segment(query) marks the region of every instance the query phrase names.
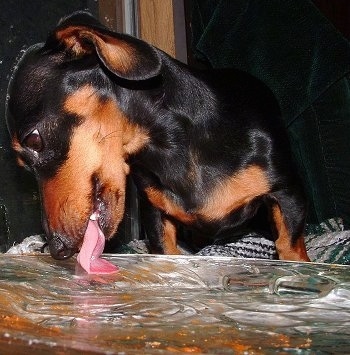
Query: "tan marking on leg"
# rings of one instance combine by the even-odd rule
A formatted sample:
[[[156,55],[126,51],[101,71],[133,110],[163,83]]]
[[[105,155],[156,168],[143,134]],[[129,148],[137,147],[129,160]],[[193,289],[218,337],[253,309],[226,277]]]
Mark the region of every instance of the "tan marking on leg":
[[[147,196],[152,205],[164,212],[166,214],[171,216],[185,224],[191,223],[195,221],[195,216],[191,214],[186,213],[182,208],[169,198],[162,192],[153,187],[149,187],[144,190]]]
[[[176,227],[174,223],[167,219],[163,219],[163,226],[164,230],[162,243],[164,249],[164,253],[168,255],[176,255],[181,254],[181,253],[177,247],[177,231]]]
[[[275,243],[278,255],[280,260],[303,261],[310,261],[307,255],[303,236],[301,236],[297,239],[295,243],[292,243],[292,238],[288,230],[283,217],[282,212],[279,205],[275,204],[272,208],[272,216],[278,236]]]
[[[303,235],[297,239],[293,246],[296,251],[301,255],[301,260],[304,261],[310,261],[310,260],[307,254],[305,243],[304,235]]]

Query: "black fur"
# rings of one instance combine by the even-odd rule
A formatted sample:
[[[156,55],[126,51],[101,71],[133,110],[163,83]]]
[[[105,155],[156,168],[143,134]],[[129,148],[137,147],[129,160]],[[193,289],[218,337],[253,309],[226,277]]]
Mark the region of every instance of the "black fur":
[[[141,198],[144,229],[154,252],[164,252],[164,224],[166,219],[177,226],[184,225],[200,234],[216,237],[243,225],[253,218],[262,206],[270,211],[273,206],[278,206],[283,216],[283,222],[288,232],[289,243],[292,250],[303,235],[305,212],[304,196],[292,160],[287,137],[276,101],[269,89],[256,79],[245,73],[234,70],[196,71],[178,62],[159,50],[144,42],[125,35],[116,34],[106,29],[86,13],[76,13],[61,22],[44,44],[29,49],[20,63],[10,84],[7,111],[8,126],[12,137],[16,137],[23,148],[16,152],[29,168],[36,174],[39,184],[55,176],[68,157],[73,131],[81,122],[81,118],[65,112],[62,108],[65,98],[86,84],[91,84],[102,101],[114,100],[130,122],[140,127],[149,134],[150,139],[144,147],[126,158]],[[269,183],[269,191],[250,199],[219,218],[212,219],[201,215],[198,211],[208,203],[207,199],[211,192],[224,181],[252,167],[260,168]],[[94,40],[98,38],[115,38],[133,48],[131,66],[128,70],[119,70]],[[145,191],[150,186],[158,191],[188,216],[195,217],[189,222],[179,221],[174,213],[152,206]],[[75,27],[89,29],[90,33],[74,37],[84,52],[71,48],[57,36],[58,31]],[[44,147],[38,154],[26,146],[26,138],[36,127],[40,132]],[[274,239],[278,240],[281,232],[276,220],[269,211]],[[195,177],[189,178],[190,170],[195,170]],[[64,245],[70,236],[62,235]],[[306,256],[300,251],[300,260],[305,260]],[[289,251],[281,258],[289,258]],[[291,259],[299,259],[294,254]]]

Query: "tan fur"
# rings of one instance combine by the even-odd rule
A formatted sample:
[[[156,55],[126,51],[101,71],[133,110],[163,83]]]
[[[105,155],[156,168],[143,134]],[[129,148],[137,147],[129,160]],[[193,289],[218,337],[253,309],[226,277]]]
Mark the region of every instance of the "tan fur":
[[[206,220],[219,220],[224,216],[250,202],[255,198],[263,195],[269,192],[270,187],[269,186],[268,180],[263,170],[257,166],[251,166],[219,183],[214,190],[210,193],[206,204],[199,212]]]
[[[278,254],[281,260],[290,260],[299,261],[301,260],[306,261],[310,261],[307,255],[306,249],[303,236],[299,237],[295,244],[293,244],[286,225],[284,220],[282,212],[278,204],[275,204],[272,208],[272,215],[277,231],[278,237],[275,243]]]
[[[83,121],[75,128],[71,139],[68,157],[55,176],[43,183],[43,202],[45,211],[50,211],[51,215],[47,217],[51,224],[50,229],[70,235],[80,241],[86,225],[77,236],[71,235],[75,229],[74,225],[80,225],[82,219],[87,221],[94,208],[94,196],[91,196],[93,185],[92,177],[96,175],[102,187],[101,192],[111,214],[107,217],[110,221],[109,225],[113,226],[113,230],[108,231],[108,237],[115,232],[123,216],[124,207],[126,176],[129,172],[129,167],[125,160],[129,154],[143,148],[148,139],[148,135],[138,127],[129,123],[127,119],[119,109],[113,100],[102,101],[91,86],[85,86],[68,97],[65,102],[64,109],[68,112],[79,116]],[[59,228],[65,228],[64,232]]]
[[[196,217],[197,216],[189,214],[173,201],[167,197],[164,193],[152,187],[147,187],[145,191],[149,200],[152,204],[154,206],[161,210],[167,214],[186,224],[189,224],[195,221]]]
[[[134,49],[129,44],[124,41],[121,41],[111,36],[104,35],[83,26],[72,26],[70,27],[56,32],[56,38],[61,41],[78,57],[91,53],[92,51],[91,45],[84,42],[84,40],[88,39],[92,41],[103,58],[110,68],[125,74],[132,70],[135,64],[135,59]]]
[[[224,216],[228,215],[239,208],[248,203],[258,196],[264,195],[269,192],[269,185],[266,177],[262,169],[256,166],[252,166],[228,178],[214,188],[212,191],[208,191],[208,196],[206,204],[197,210],[190,213],[186,212],[182,207],[177,204],[160,191],[152,187],[147,188],[146,193],[151,203],[159,209],[186,224],[190,224],[199,219],[210,221],[220,220]]]
[[[181,254],[181,253],[177,247],[177,232],[176,227],[173,222],[167,219],[164,219],[163,222],[164,231],[163,232],[163,241],[164,253],[170,255],[174,255]]]

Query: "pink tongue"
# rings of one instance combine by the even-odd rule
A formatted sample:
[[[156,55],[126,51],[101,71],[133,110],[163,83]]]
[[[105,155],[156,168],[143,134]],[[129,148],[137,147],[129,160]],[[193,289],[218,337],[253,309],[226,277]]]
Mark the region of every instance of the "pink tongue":
[[[82,246],[78,255],[77,256],[77,260],[81,267],[85,270],[90,274],[107,274],[112,273],[118,271],[117,267],[106,260],[100,258],[104,248],[105,243],[105,239],[104,235],[99,226],[97,221],[89,219],[88,225],[85,234]]]

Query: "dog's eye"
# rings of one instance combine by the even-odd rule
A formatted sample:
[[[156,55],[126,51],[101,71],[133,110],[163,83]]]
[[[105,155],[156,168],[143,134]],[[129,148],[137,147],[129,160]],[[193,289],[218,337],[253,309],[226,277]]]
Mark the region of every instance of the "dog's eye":
[[[43,148],[43,142],[38,130],[36,128],[35,130],[30,133],[30,134],[26,136],[23,142],[24,145],[28,148],[36,152],[40,152]]]

